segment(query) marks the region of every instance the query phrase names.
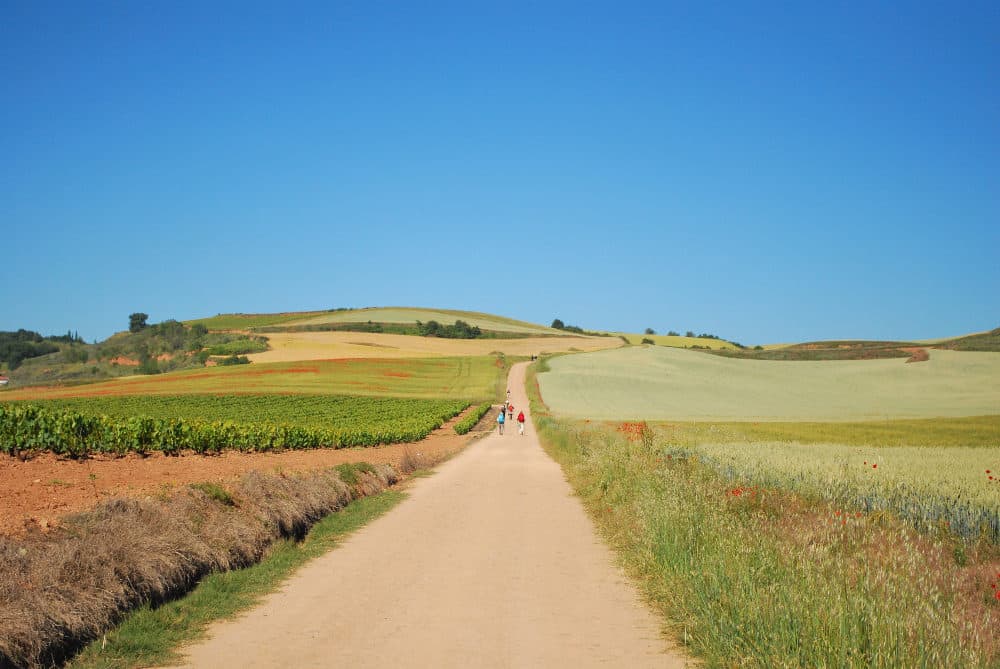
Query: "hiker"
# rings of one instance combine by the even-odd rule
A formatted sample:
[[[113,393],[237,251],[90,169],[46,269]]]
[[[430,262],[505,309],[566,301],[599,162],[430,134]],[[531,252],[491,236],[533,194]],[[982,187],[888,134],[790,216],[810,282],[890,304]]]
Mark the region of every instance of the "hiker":
[[[514,408],[512,404],[508,404],[508,418],[509,420],[513,420],[513,416]]]
[[[517,417],[518,426],[520,435],[524,435],[525,419],[525,415],[522,409],[519,413]]]
[[[497,418],[498,428],[499,433],[501,436],[504,432],[505,417],[505,413],[502,406]]]

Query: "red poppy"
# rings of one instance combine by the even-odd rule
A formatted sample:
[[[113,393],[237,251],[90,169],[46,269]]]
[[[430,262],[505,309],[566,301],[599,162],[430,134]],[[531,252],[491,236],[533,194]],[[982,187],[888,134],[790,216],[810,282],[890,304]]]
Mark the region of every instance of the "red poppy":
[[[872,465],[873,469],[876,469],[877,467],[877,463]]]

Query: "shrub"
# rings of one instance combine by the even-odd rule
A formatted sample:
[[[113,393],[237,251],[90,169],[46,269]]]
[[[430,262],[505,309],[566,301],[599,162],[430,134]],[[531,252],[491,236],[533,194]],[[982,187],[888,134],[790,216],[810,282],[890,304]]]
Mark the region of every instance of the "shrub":
[[[231,356],[217,360],[217,364],[222,366],[226,366],[246,364],[250,364],[250,360],[245,356],[231,355]]]
[[[491,402],[486,402],[476,407],[470,414],[456,424],[454,427],[455,432],[460,435],[468,433],[482,418],[492,407]]]
[[[65,349],[62,354],[64,361],[68,363],[86,363],[89,359],[89,353],[85,348],[77,346],[72,346]]]

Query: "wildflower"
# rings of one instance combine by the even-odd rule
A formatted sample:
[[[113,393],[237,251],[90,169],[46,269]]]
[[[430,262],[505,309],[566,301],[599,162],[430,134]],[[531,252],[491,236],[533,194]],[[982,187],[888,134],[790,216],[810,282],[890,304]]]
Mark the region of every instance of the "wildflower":
[[[877,469],[877,463],[873,463],[872,467],[873,469]]]

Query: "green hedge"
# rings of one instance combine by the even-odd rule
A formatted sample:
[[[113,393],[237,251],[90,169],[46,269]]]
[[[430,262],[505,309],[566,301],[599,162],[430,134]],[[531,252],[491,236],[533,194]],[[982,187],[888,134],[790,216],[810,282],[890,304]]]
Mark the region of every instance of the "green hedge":
[[[362,426],[334,429],[271,423],[260,424],[135,416],[125,418],[85,414],[74,411],[45,409],[32,405],[10,405],[0,402],[0,452],[11,454],[21,451],[47,451],[77,457],[93,453],[125,454],[131,452],[143,453],[151,451],[174,453],[187,449],[200,453],[215,453],[227,449],[254,451],[332,447],[370,446],[423,439],[445,420],[465,407],[461,404],[449,415],[427,415],[420,421],[410,421],[398,427],[369,429]]]
[[[454,426],[455,431],[460,435],[464,435],[470,431],[492,407],[491,403],[487,402],[480,405],[472,412]]]

